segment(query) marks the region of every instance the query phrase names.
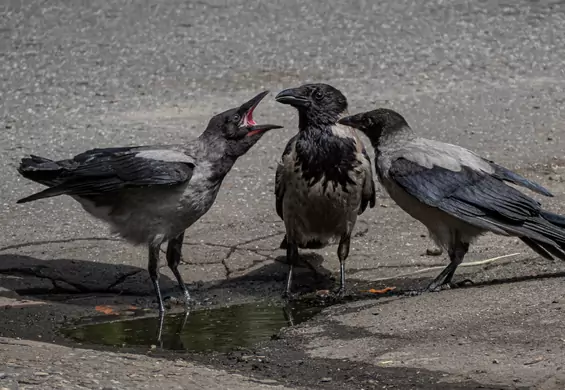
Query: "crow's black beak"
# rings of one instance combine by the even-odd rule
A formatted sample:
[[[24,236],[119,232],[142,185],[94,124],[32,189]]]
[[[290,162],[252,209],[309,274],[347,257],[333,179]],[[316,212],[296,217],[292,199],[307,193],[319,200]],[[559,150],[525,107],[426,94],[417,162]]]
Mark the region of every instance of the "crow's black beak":
[[[268,90],[262,92],[247,102],[240,106],[240,112],[243,112],[243,118],[240,126],[248,128],[247,136],[250,136],[261,133],[274,129],[282,128],[282,126],[275,125],[269,124],[259,125],[254,121],[253,117],[253,113],[255,109],[258,105],[264,98],[269,92]]]
[[[311,104],[310,100],[302,95],[300,89],[296,88],[291,89],[287,89],[280,92],[275,98],[276,101],[283,104],[287,104],[296,107],[307,107]]]
[[[245,116],[252,114],[254,109],[255,109],[262,100],[268,95],[269,91],[265,90],[245,103],[240,106],[240,110],[239,111],[244,113],[247,115]]]
[[[351,116],[347,116],[340,119],[339,119],[337,123],[343,125],[355,128],[357,128],[359,124],[356,117],[358,115],[353,115]]]
[[[269,124],[265,124],[263,125],[256,125],[249,127],[249,132],[248,130],[247,136],[252,136],[256,134],[263,133],[270,130],[283,128],[283,126]]]

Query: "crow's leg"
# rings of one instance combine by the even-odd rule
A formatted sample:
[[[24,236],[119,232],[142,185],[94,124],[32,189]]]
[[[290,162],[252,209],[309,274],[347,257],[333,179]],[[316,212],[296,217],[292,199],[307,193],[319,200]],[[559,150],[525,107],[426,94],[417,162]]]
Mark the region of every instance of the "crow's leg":
[[[462,262],[469,248],[469,243],[465,243],[458,241],[449,247],[448,253],[450,258],[450,263],[430,284],[425,290],[429,292],[433,292],[440,291],[444,287],[451,286],[451,282],[455,272],[457,268]]]
[[[179,235],[168,242],[167,250],[166,255],[167,263],[169,267],[173,273],[177,281],[182,292],[185,303],[185,308],[188,309],[190,302],[190,295],[188,291],[181,275],[179,271],[178,272],[178,267],[182,258],[182,245],[184,237],[184,232]]]
[[[345,262],[348,256],[350,248],[350,234],[345,234],[347,235],[342,236],[338,247],[338,256],[340,264],[340,285],[335,293],[337,296],[344,297],[346,288],[345,283]]]
[[[165,317],[164,312],[160,312],[159,315],[159,323],[158,328],[157,341],[159,342],[159,346],[162,348],[163,347],[162,336],[162,332],[164,323],[164,319]]]
[[[292,313],[292,309],[288,306],[284,306],[286,307],[283,307],[283,313],[285,318],[290,326],[294,326],[295,324],[294,317]]]
[[[292,296],[291,291],[293,275],[294,267],[297,263],[299,259],[298,247],[294,241],[288,240],[287,243],[287,253],[288,273],[286,287],[284,294],[283,292],[283,297],[290,299]]]
[[[159,260],[160,244],[156,245],[150,244],[149,249],[148,271],[156,294],[159,308],[160,316],[165,312],[163,301],[159,284],[159,273],[158,268],[159,264]]]

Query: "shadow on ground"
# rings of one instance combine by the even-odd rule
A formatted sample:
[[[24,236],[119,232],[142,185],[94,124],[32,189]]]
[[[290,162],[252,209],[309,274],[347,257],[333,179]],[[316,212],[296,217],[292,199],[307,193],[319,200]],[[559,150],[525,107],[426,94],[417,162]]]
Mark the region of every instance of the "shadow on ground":
[[[0,254],[0,287],[6,290],[15,292],[20,295],[36,296],[42,299],[61,302],[62,296],[111,295],[124,298],[124,301],[131,301],[131,297],[153,297],[153,289],[146,269],[131,265],[113,264],[74,259],[58,259],[46,260],[20,254]],[[240,294],[262,299],[270,296],[279,297],[286,279],[287,267],[282,256],[271,262],[249,272],[241,276],[204,283],[200,282],[188,284],[188,288],[196,299],[203,298],[212,290],[228,290],[232,294]],[[298,267],[295,272],[295,291],[302,293],[314,290],[330,290],[336,283],[330,271],[322,267],[323,257],[316,254],[307,254],[301,258],[308,262],[309,266]],[[160,279],[161,288],[164,296],[179,296],[177,281],[161,271]],[[165,270],[167,266],[163,265],[161,270]]]
[[[64,302],[67,297],[106,296],[110,295],[116,303],[131,303],[132,299],[139,298],[153,302],[153,290],[146,269],[129,265],[120,265],[73,259],[61,259],[45,260],[17,254],[1,254],[0,259],[0,287],[21,295],[33,296],[48,301]],[[288,269],[285,256],[279,256],[275,260],[238,277],[204,283],[200,282],[189,284],[188,288],[197,302],[206,301],[210,304],[237,301],[237,296],[255,300],[280,299],[284,286]],[[301,266],[296,268],[293,289],[303,299],[317,299],[337,287],[337,275],[322,266],[324,258],[316,253],[306,253],[301,256]],[[432,280],[433,274],[414,278],[402,278],[376,282],[347,278],[348,294],[342,301],[379,298],[385,296],[400,295],[407,290],[423,287]],[[473,284],[467,284],[458,288],[476,288],[541,279],[565,277],[565,272],[553,272],[534,275],[526,275],[488,280]],[[179,296],[176,280],[163,273],[159,279],[164,296]],[[386,293],[371,294],[370,290],[379,290],[391,287],[395,289]],[[84,305],[91,305],[91,301],[84,299]],[[81,300],[72,300],[73,304],[80,304]]]

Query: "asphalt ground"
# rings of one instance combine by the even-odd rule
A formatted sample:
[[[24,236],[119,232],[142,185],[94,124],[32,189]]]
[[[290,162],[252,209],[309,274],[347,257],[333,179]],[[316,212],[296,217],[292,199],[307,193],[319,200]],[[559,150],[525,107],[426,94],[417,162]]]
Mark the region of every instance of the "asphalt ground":
[[[193,1],[4,1],[0,5],[0,162],[4,168],[0,176],[0,286],[8,299],[0,323],[3,355],[15,361],[0,370],[0,385],[48,388],[141,388],[152,383],[145,365],[167,365],[172,356],[153,357],[137,353],[142,368],[135,369],[119,352],[98,352],[35,342],[40,339],[59,342],[52,334],[60,322],[94,312],[96,304],[155,307],[146,268],[146,251],[110,236],[106,227],[86,214],[71,198],[53,198],[19,206],[14,201],[41,188],[17,175],[18,160],[30,152],[52,158],[68,158],[89,148],[179,142],[198,136],[212,115],[238,105],[265,88],[273,92],[257,110],[256,118],[286,126],[268,134],[232,168],[211,211],[187,231],[182,272],[199,307],[279,299],[285,274],[284,252],[277,249],[285,229],[274,210],[274,169],[287,140],[296,132],[296,112],[272,100],[277,91],[309,82],[329,82],[349,98],[351,113],[387,106],[399,112],[423,136],[465,146],[548,187],[556,197],[539,199],[551,211],[565,213],[564,113],[565,91],[565,1],[384,1]],[[285,357],[260,363],[261,371],[225,356],[185,356],[180,378],[168,373],[159,379],[164,388],[189,388],[187,377],[203,378],[197,386],[280,386],[311,388],[563,388],[563,262],[542,260],[515,239],[485,236],[470,249],[467,264],[512,254],[516,256],[460,267],[455,278],[471,278],[476,286],[409,298],[364,299],[332,306],[310,321],[285,332],[256,353]],[[378,205],[360,217],[347,266],[350,291],[355,295],[367,290],[396,286],[396,291],[423,285],[446,263],[445,256],[425,256],[430,243],[423,226],[406,215],[379,188]],[[331,288],[339,267],[334,246],[309,256],[324,277],[319,281],[305,268],[297,279],[303,292]],[[173,276],[163,267],[162,286],[167,294],[177,294]],[[96,372],[101,363],[116,358],[102,380]],[[78,383],[89,373],[100,383]],[[65,358],[70,352],[87,357],[83,360]],[[36,341],[13,341],[17,336]],[[53,370],[50,361],[61,363]],[[31,304],[20,306],[25,297]]]

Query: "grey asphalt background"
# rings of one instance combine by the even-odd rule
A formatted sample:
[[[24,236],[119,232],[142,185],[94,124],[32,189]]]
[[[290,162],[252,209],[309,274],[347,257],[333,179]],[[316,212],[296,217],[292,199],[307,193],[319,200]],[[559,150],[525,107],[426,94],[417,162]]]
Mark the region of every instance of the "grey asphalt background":
[[[86,215],[71,198],[54,198],[20,206],[14,201],[41,188],[17,176],[16,165],[29,152],[52,158],[67,158],[88,148],[178,142],[198,136],[212,115],[235,106],[266,88],[273,93],[256,111],[256,119],[286,126],[268,134],[231,170],[211,211],[187,232],[182,271],[198,301],[233,302],[277,296],[282,288],[284,253],[277,249],[284,229],[274,210],[274,168],[286,142],[296,131],[296,112],[273,101],[274,93],[307,82],[329,82],[347,95],[352,113],[382,106],[398,110],[421,135],[466,146],[551,188],[556,198],[540,199],[550,210],[565,213],[565,133],[565,70],[565,1],[308,1],[289,0],[273,1],[26,1],[4,0],[0,5],[0,163],[3,168],[0,178],[0,287],[48,300],[51,292],[69,292],[68,302],[91,305],[93,298],[71,293],[109,293],[111,301],[152,304],[151,287],[146,275],[146,251],[110,237],[105,226]],[[391,300],[376,318],[374,305],[333,308],[328,310],[357,310],[355,315],[325,317],[327,321],[373,332],[377,336],[345,342],[347,347],[336,349],[331,333],[312,336],[312,355],[391,364],[446,372],[451,381],[477,380],[484,382],[552,388],[564,362],[562,333],[564,329],[560,298],[565,292],[562,281],[535,278],[565,271],[563,263],[541,260],[513,238],[482,237],[467,258],[471,262],[511,253],[519,255],[482,266],[461,268],[457,275],[471,277],[476,282],[507,281],[498,285],[452,291],[404,300]],[[377,207],[361,216],[347,267],[352,289],[415,286],[428,280],[439,270],[398,278],[402,275],[446,263],[444,258],[422,256],[430,244],[424,228],[400,211],[381,189]],[[337,272],[336,247],[317,252],[324,257],[321,271]],[[366,349],[367,342],[380,344],[382,334],[395,341],[385,349]],[[166,268],[163,286],[176,292]],[[471,340],[462,345],[441,334]],[[511,278],[534,279],[520,283]],[[492,359],[490,346],[498,348]],[[539,362],[523,365],[541,356]]]

